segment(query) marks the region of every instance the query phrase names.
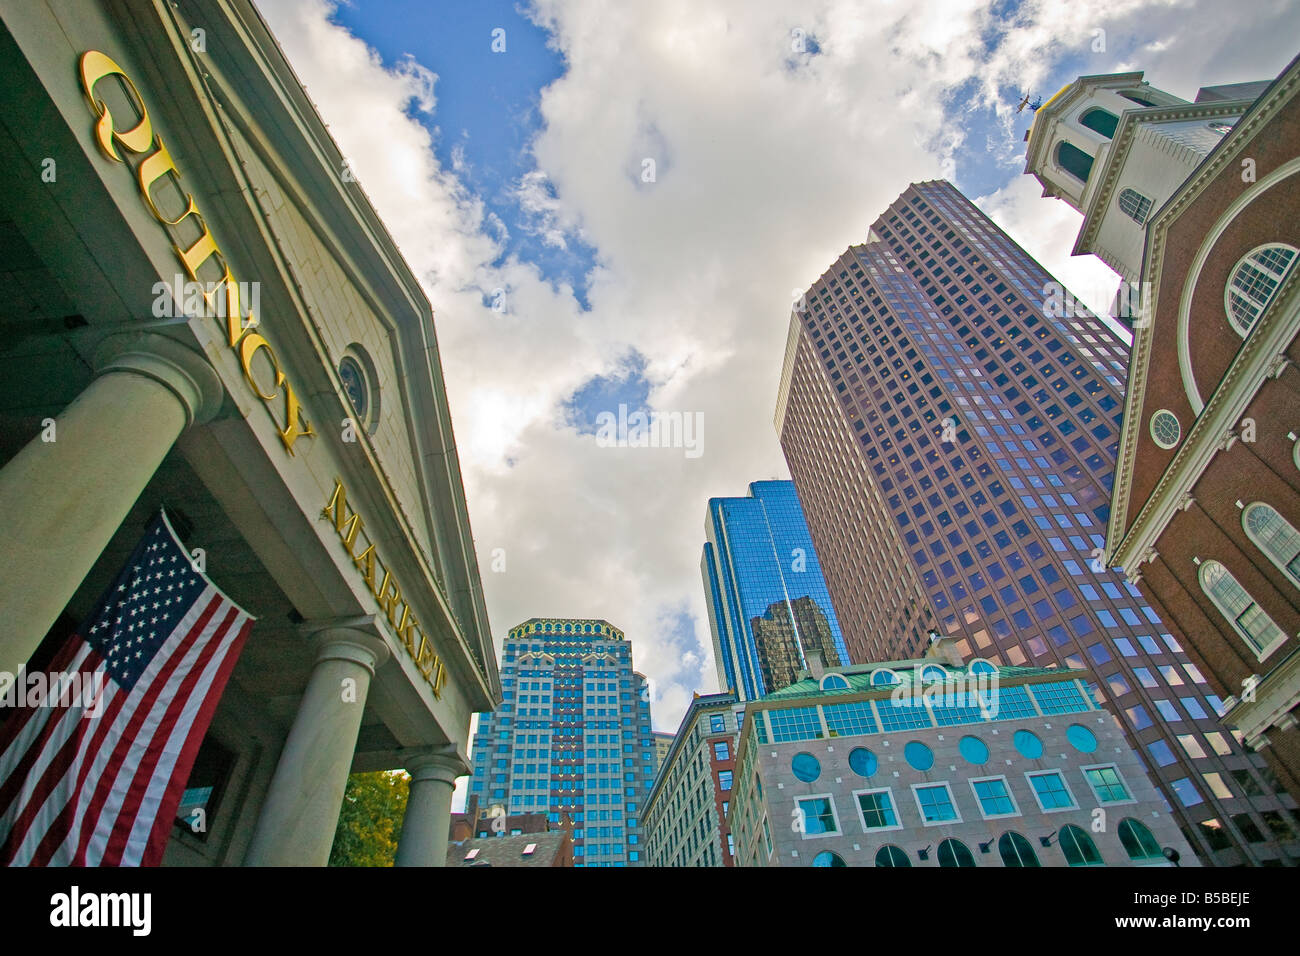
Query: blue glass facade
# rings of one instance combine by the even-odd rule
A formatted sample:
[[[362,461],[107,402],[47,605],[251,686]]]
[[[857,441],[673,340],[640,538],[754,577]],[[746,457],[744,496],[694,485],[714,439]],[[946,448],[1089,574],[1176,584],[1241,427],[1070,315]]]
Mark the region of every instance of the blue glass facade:
[[[602,620],[532,619],[511,629],[501,659],[502,704],[496,712],[479,714],[473,745],[470,791],[482,807],[501,806],[507,815],[546,812],[554,824],[564,810],[574,823],[575,866],[639,866],[646,862],[639,812],[657,770],[646,677],[632,670],[631,648],[621,631]]]
[[[793,672],[804,666],[804,651],[819,646],[828,665],[850,662],[798,496],[791,481],[758,481],[750,484],[750,497],[710,498],[701,566],[720,680],[743,700],[755,699],[793,680]]]

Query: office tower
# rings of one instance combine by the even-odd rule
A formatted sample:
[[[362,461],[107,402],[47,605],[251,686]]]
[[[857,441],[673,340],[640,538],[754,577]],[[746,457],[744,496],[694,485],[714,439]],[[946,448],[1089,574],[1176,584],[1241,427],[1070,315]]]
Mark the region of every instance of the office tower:
[[[1250,795],[1276,787],[1259,758],[1246,753],[1213,716],[1221,704],[1174,634],[1122,574],[1107,569],[1102,559],[1128,349],[1106,323],[1087,312],[1059,314],[1063,291],[1042,268],[946,181],[912,185],[873,225],[868,243],[851,248],[813,285],[792,321],[777,415],[778,430],[854,661],[914,656],[922,649],[916,621],[932,614],[940,633],[956,638],[961,651],[1013,665],[1090,667],[1100,679],[1096,692],[1115,714],[1198,852],[1220,865],[1293,859],[1285,843],[1240,841],[1226,824],[1239,816],[1254,831],[1269,832]],[[923,588],[921,613],[905,612],[916,579]]]
[[[1109,563],[1123,568],[1163,618],[1178,625],[1192,654],[1219,694],[1231,699],[1223,720],[1268,760],[1293,799],[1300,798],[1300,654],[1300,470],[1295,419],[1300,301],[1295,278],[1300,236],[1300,184],[1294,170],[1300,147],[1299,59],[1272,83],[1200,90],[1194,101],[1151,107],[1130,95],[1131,75],[1079,78],[1037,113],[1029,139],[1027,169],[1085,216],[1076,249],[1111,246],[1127,254],[1102,257],[1140,284],[1143,322],[1135,323],[1130,378],[1107,538]],[[1263,815],[1274,839],[1292,839],[1281,804]],[[1061,152],[1088,156],[1090,164],[1072,171],[1058,165]]]
[[[490,809],[500,805],[508,815],[544,811],[553,825],[567,812],[572,821],[575,866],[644,866],[640,807],[654,780],[656,765],[646,678],[633,670],[631,648],[622,631],[602,620],[533,618],[511,629],[504,646],[501,673],[503,702],[496,712],[480,715],[474,742],[470,795]]]
[[[1197,865],[1196,857],[1113,720],[1090,699],[1083,671],[1040,668],[1000,668],[983,661],[966,665],[945,655],[814,672],[799,682],[744,706],[745,732],[735,753],[737,772],[730,817],[738,866],[1034,867],[1045,866],[1140,866]]]
[[[743,713],[733,693],[695,696],[682,720],[659,775],[644,805],[643,821],[648,859],[652,866],[716,867],[733,865],[734,845],[727,820],[734,781],[735,755]]]
[[[806,651],[816,647],[825,663],[837,664],[849,658],[794,485],[788,481],[757,481],[750,484],[750,497],[710,498],[701,566],[720,682],[743,699],[754,698],[791,682],[806,665]]]
[[[653,732],[652,736],[654,741],[655,757],[655,773],[657,774],[669,752],[671,749],[674,739],[674,735],[670,733],[657,732]]]

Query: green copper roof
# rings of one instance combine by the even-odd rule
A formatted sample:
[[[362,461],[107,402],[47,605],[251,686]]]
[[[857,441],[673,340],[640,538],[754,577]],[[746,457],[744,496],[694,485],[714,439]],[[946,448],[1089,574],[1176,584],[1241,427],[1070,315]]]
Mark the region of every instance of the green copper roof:
[[[872,685],[872,675],[879,670],[889,670],[899,675],[903,682],[910,682],[912,673],[926,666],[935,665],[943,668],[950,676],[966,678],[970,667],[955,667],[939,659],[927,658],[912,660],[883,662],[878,665],[856,665],[850,668],[826,670],[826,675],[837,674],[848,682],[849,688],[821,688],[819,680],[809,677],[764,696],[759,701],[778,701],[788,699],[875,691],[880,692],[892,690],[890,685]],[[999,681],[1046,675],[1070,679],[1085,675],[1086,671],[1070,669],[995,665]],[[989,679],[989,675],[976,673],[971,680]]]

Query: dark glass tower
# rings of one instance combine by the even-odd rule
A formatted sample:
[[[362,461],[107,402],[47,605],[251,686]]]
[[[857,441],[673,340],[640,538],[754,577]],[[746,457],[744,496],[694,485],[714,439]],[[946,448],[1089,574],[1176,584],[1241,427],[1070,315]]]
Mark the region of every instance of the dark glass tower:
[[[560,811],[567,811],[574,824],[575,866],[644,866],[640,809],[657,771],[646,678],[632,669],[631,648],[622,631],[602,620],[534,619],[512,628],[505,643],[501,668],[502,704],[496,712],[478,715],[470,792],[478,797],[480,808],[500,806],[505,814],[548,813],[551,823],[558,823]]]
[[[1277,861],[1282,853],[1274,843],[1235,839],[1227,819],[1245,834],[1271,831],[1249,798],[1275,786],[1260,758],[1246,752],[1214,717],[1220,703],[1178,639],[1121,575],[1100,566],[1129,350],[1103,321],[1073,304],[1053,278],[948,182],[914,184],[874,223],[867,243],[851,248],[811,287],[792,318],[777,412],[778,431],[854,661],[919,655],[929,626],[958,639],[961,651],[1013,665],[1091,667],[1101,680],[1094,693],[1115,714],[1198,852],[1220,864]]]
[[[750,484],[750,497],[710,498],[701,566],[720,681],[742,700],[751,700],[790,684],[807,664],[807,653],[815,648],[829,667],[848,662],[847,651],[803,512],[791,481],[758,481]]]

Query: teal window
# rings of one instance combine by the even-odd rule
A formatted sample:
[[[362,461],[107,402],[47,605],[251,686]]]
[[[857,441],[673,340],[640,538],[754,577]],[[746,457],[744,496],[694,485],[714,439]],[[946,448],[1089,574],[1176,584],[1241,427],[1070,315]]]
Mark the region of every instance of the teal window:
[[[1026,759],[1033,760],[1039,759],[1043,753],[1043,746],[1041,740],[1034,734],[1027,730],[1017,730],[1013,737],[1013,744],[1018,752]]]
[[[1084,113],[1080,121],[1083,126],[1099,133],[1106,138],[1112,138],[1117,127],[1118,117],[1109,111],[1098,108],[1093,108]]]
[[[878,726],[869,702],[861,701],[848,703],[823,705],[823,714],[831,736],[859,736],[878,732]]]
[[[868,778],[874,775],[878,768],[878,758],[873,752],[866,748],[855,748],[849,755],[848,761],[851,769],[861,777]]]
[[[919,771],[927,771],[933,766],[934,758],[932,750],[926,745],[918,741],[911,741],[904,747],[904,756],[910,766]]]
[[[1044,715],[1087,711],[1089,707],[1078,685],[1072,681],[1062,681],[1033,685],[1032,690],[1041,711]]]
[[[802,752],[795,755],[791,762],[792,771],[796,778],[803,782],[811,782],[816,780],[820,775],[821,770],[819,761],[811,754]]]
[[[1126,818],[1120,822],[1118,831],[1121,842],[1130,859],[1136,861],[1162,859],[1164,854],[1151,831],[1142,823],[1131,818]]]
[[[899,826],[898,820],[893,806],[891,793],[887,790],[882,790],[858,794],[857,798],[863,821],[863,825],[866,830],[893,828]]]
[[[823,851],[815,857],[812,865],[815,867],[847,867],[845,861],[838,855],[829,851]]]
[[[1131,797],[1117,771],[1114,766],[1086,768],[1084,774],[1100,803],[1108,803],[1128,801]]]
[[[1029,780],[1042,808],[1046,811],[1061,809],[1073,808],[1075,803],[1060,773],[1054,771],[1050,772],[1029,775]]]
[[[927,823],[936,823],[959,820],[951,794],[946,784],[914,787],[918,804],[923,820]]]
[[[1096,751],[1098,744],[1096,737],[1089,729],[1079,724],[1074,724],[1069,727],[1066,732],[1067,741],[1077,750],[1083,753],[1092,753]]]
[[[807,835],[829,834],[838,832],[833,806],[830,798],[826,797],[806,798],[797,801],[803,825],[803,832]]]
[[[771,729],[773,743],[815,739],[821,739],[823,735],[816,707],[802,707],[767,711],[767,716]]]
[[[938,851],[938,862],[940,867],[975,867],[976,863],[973,855],[970,850],[965,844],[958,840],[949,838],[941,842]]]
[[[1081,182],[1086,183],[1089,177],[1093,162],[1092,156],[1070,143],[1062,142],[1057,146],[1056,159],[1058,165]]]
[[[828,674],[823,677],[820,685],[822,690],[844,690],[849,689],[850,685],[844,677],[838,674]]]
[[[979,765],[986,763],[989,758],[989,751],[987,746],[980,738],[973,736],[964,736],[959,743],[959,750],[963,758],[972,764]]]
[[[971,781],[972,788],[980,804],[982,812],[985,817],[1005,816],[1017,813],[1015,804],[1010,794],[1004,777]]]
[[[930,716],[924,705],[919,702],[909,703],[899,700],[878,701],[878,711],[881,723],[881,729],[886,732],[925,728],[932,726]]]
[[[873,671],[871,677],[871,686],[890,686],[900,683],[899,678],[895,672],[887,668],[880,668]]]
[[[1009,831],[1001,836],[998,842],[999,853],[1005,866],[1010,867],[1042,867],[1030,842],[1020,834],[1013,831]]]
[[[876,867],[911,867],[910,860],[905,852],[897,846],[886,844],[877,851],[874,862]]]
[[[1075,825],[1067,825],[1058,832],[1058,841],[1069,866],[1087,866],[1104,865],[1097,847],[1087,832]]]
[[[1006,720],[1027,717],[1035,717],[1037,713],[1029,697],[1027,688],[1024,684],[1008,687],[999,687],[992,697],[990,709],[990,719]]]

